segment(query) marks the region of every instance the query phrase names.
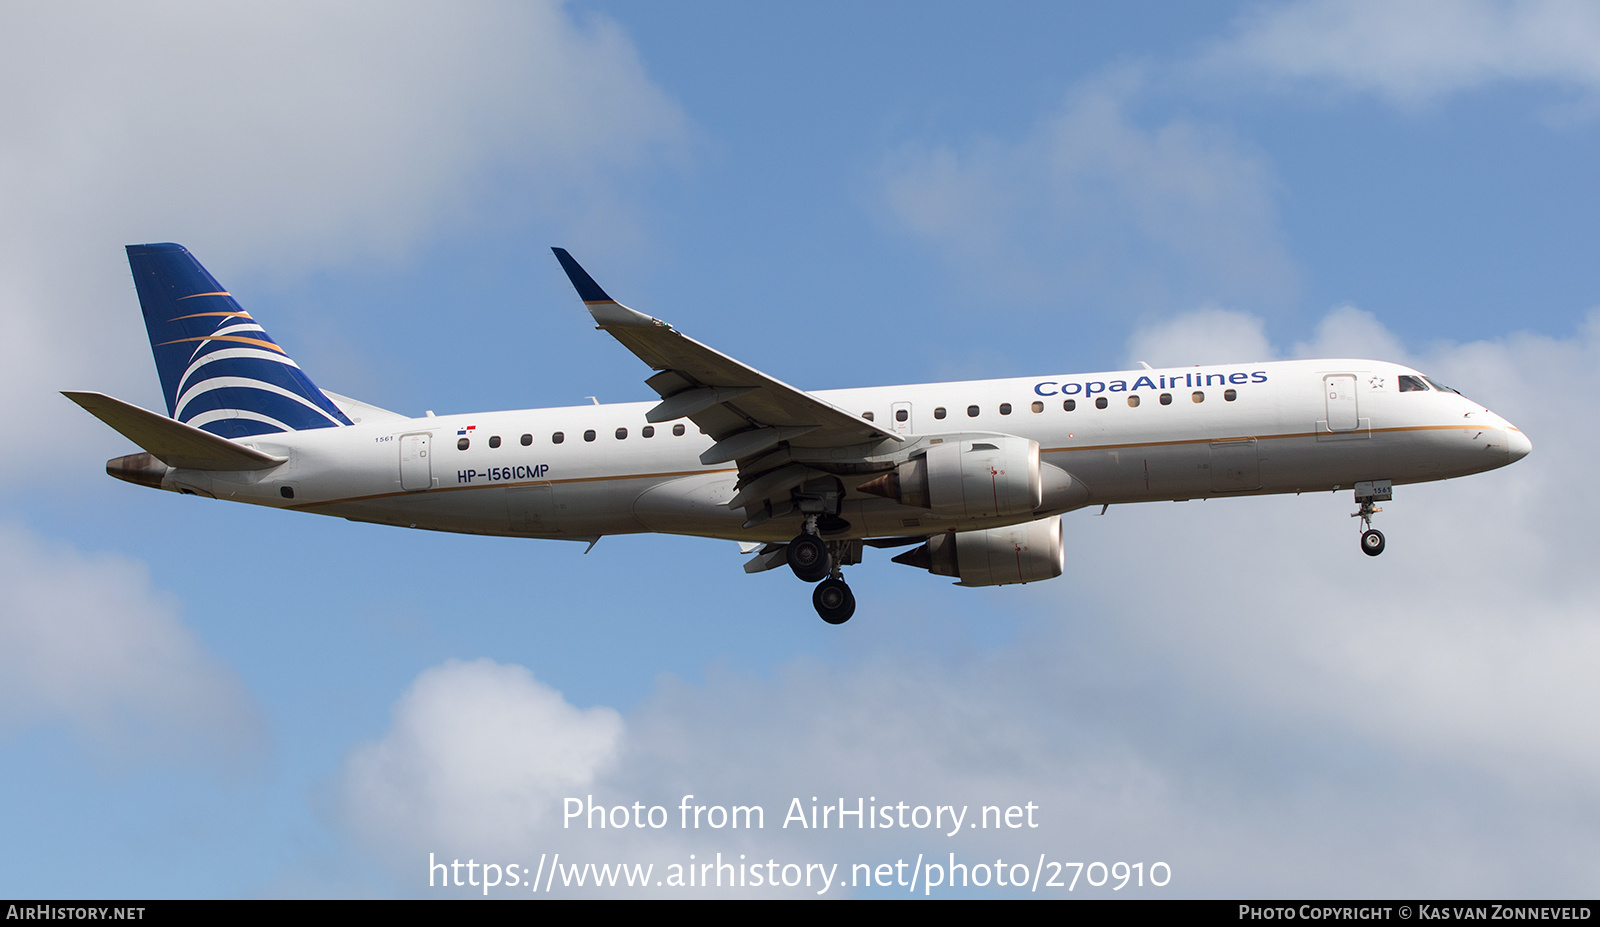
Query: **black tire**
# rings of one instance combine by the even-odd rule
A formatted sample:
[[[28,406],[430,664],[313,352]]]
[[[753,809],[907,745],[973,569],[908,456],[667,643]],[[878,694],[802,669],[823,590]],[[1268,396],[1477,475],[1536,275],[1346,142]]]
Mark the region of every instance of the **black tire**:
[[[1377,556],[1384,552],[1386,544],[1384,536],[1381,532],[1375,529],[1369,529],[1362,534],[1360,544],[1362,551],[1369,556]]]
[[[827,576],[831,569],[831,560],[825,542],[815,535],[803,534],[793,539],[786,548],[786,559],[796,577],[805,582],[816,582]]]
[[[817,584],[813,594],[813,604],[820,617],[827,623],[835,625],[843,624],[853,616],[856,606],[853,594],[846,583],[842,579],[828,578]]]

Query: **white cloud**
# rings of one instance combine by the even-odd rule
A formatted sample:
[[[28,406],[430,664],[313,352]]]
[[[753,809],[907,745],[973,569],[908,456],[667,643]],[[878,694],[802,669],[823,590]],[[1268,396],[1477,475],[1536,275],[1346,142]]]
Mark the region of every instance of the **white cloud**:
[[[1312,340],[1294,345],[1291,355],[1301,358],[1375,358],[1408,365],[1414,362],[1412,356],[1393,334],[1372,314],[1353,306],[1344,305],[1334,308],[1319,322]]]
[[[1142,361],[1157,366],[1177,366],[1255,361],[1274,358],[1275,353],[1266,336],[1262,319],[1249,314],[1212,307],[1183,314],[1159,326],[1140,329],[1130,338],[1128,358],[1135,363]]]
[[[432,223],[452,219],[463,201],[484,193],[485,170],[510,168],[513,186],[550,192],[593,175],[597,169],[635,161],[680,132],[681,114],[645,77],[633,49],[614,24],[596,16],[579,25],[556,2],[474,4],[450,9],[424,3],[155,4],[132,8],[94,4],[9,8],[0,53],[7,85],[32,87],[0,104],[0,160],[5,166],[9,248],[107,234],[130,242],[168,234],[205,242],[207,253],[317,262],[412,244]]]
[[[473,662],[451,661],[422,673],[395,707],[392,727],[382,739],[357,746],[348,759],[339,788],[338,811],[349,827],[382,856],[395,857],[409,851],[400,866],[416,868],[415,860],[430,853],[494,858],[526,849],[530,837],[558,823],[561,797],[585,792],[614,759],[624,730],[620,715],[605,707],[579,711],[523,668],[480,660]]]
[[[1174,623],[1162,632],[1178,648],[1193,648],[1218,665],[1218,681],[1264,692],[1274,689],[1287,714],[1312,710],[1402,751],[1484,769],[1508,782],[1556,783],[1588,793],[1600,778],[1600,748],[1581,732],[1600,701],[1600,686],[1582,666],[1600,652],[1600,633],[1591,620],[1600,585],[1586,565],[1599,551],[1588,526],[1600,512],[1600,494],[1561,475],[1600,453],[1600,438],[1571,424],[1600,411],[1588,384],[1600,362],[1600,310],[1575,337],[1561,339],[1529,334],[1465,345],[1441,344],[1410,353],[1372,315],[1346,305],[1329,312],[1311,342],[1294,346],[1294,356],[1373,356],[1413,364],[1505,415],[1532,437],[1536,451],[1509,469],[1446,484],[1402,486],[1378,522],[1391,521],[1391,550],[1373,563],[1352,560],[1354,531],[1305,531],[1305,503],[1268,499],[1208,504],[1203,529],[1179,527],[1202,538],[1238,538],[1236,543],[1207,544],[1162,564],[1163,583],[1127,588],[1137,615],[1189,610],[1195,621]],[[1252,581],[1247,606],[1218,597],[1229,559],[1247,555]],[[1127,511],[1127,543],[1171,515],[1169,506]],[[1193,327],[1196,318],[1182,318],[1140,336],[1157,342]],[[1336,505],[1313,503],[1338,525],[1339,510],[1353,507],[1341,496]],[[1295,545],[1260,543],[1270,537],[1298,537]],[[1292,696],[1319,690],[1314,705]],[[1268,650],[1276,655],[1268,665],[1257,659]]]
[[[908,230],[947,251],[954,268],[972,267],[974,276],[1005,295],[1033,299],[1082,299],[1100,304],[1153,308],[1218,299],[1261,306],[1275,305],[1293,293],[1295,272],[1280,240],[1274,196],[1276,183],[1266,165],[1223,130],[1178,118],[1152,129],[1141,125],[1128,113],[1139,86],[1138,75],[1124,70],[1077,87],[1058,112],[1045,117],[1029,135],[1017,140],[972,140],[953,146],[906,146],[887,172],[886,197],[891,214]]]
[[[155,397],[137,306],[120,246],[169,239],[186,243],[213,268],[283,268],[291,276],[360,257],[403,254],[454,222],[492,222],[510,207],[524,211],[606,201],[607,179],[680,150],[684,116],[645,76],[636,52],[617,26],[602,16],[573,17],[557,2],[486,2],[455,6],[419,3],[154,3],[135,6],[95,3],[0,7],[0,82],[11,89],[0,105],[0,382],[8,417],[21,431],[41,430],[70,415],[72,436],[105,433],[50,393],[51,388],[98,388]],[[60,452],[71,442],[51,441],[42,453]]]
[[[1237,36],[1213,49],[1206,59],[1213,66],[1248,69],[1287,79],[1324,80],[1410,104],[1499,81],[1539,81],[1591,92],[1600,88],[1600,7],[1571,0],[1531,0],[1527,3],[1474,0],[1312,0],[1298,3],[1264,5],[1241,20]]]
[[[144,566],[110,555],[87,557],[64,545],[50,543],[17,526],[0,526],[0,719],[13,729],[65,721],[83,740],[92,754],[110,766],[162,761],[195,762],[214,767],[237,768],[257,761],[264,746],[263,721],[240,681],[211,656],[180,621],[172,598],[152,589]]]
[[[1391,543],[1380,559],[1360,555],[1347,494],[1114,507],[1106,517],[1068,516],[1068,575],[1047,584],[998,590],[954,590],[935,580],[913,597],[883,597],[847,627],[857,659],[834,669],[800,659],[767,680],[714,673],[703,685],[667,681],[627,719],[570,725],[478,725],[483,733],[447,734],[471,719],[475,672],[513,677],[520,669],[459,663],[428,672],[403,702],[387,743],[439,741],[416,755],[473,775],[433,775],[408,800],[374,805],[374,829],[408,848],[398,872],[402,886],[416,886],[418,862],[441,827],[529,860],[560,849],[569,861],[684,862],[689,854],[785,862],[894,863],[896,859],[1028,860],[1067,858],[1168,862],[1176,875],[1171,895],[1574,895],[1592,883],[1600,741],[1592,735],[1600,685],[1591,669],[1600,651],[1595,615],[1600,491],[1575,478],[1600,451],[1600,436],[1571,424],[1600,414],[1590,382],[1600,362],[1600,311],[1581,333],[1561,339],[1533,335],[1416,350],[1414,362],[1507,416],[1533,437],[1534,454],[1507,469],[1447,483],[1400,486],[1379,520]],[[938,804],[1037,804],[1041,829],[996,832],[804,831],[780,826],[791,798]],[[517,767],[537,779],[568,736],[580,756],[599,740],[615,746],[614,762],[564,762],[571,790],[608,804],[661,803],[674,823],[663,831],[563,831],[554,820],[561,789],[498,786]],[[1198,330],[1217,351],[1260,348],[1260,322],[1213,310],[1136,333],[1133,345],[1193,345]],[[706,804],[761,804],[769,815],[763,831],[679,831],[676,806],[685,793]],[[1401,347],[1371,315],[1342,306],[1298,352],[1355,345]],[[1002,611],[1021,623],[1018,640],[985,652],[928,650],[943,628],[994,619]],[[524,675],[489,704],[540,703],[552,717],[584,717]],[[538,730],[510,751],[487,733]],[[424,687],[449,711],[414,711]],[[452,807],[460,822],[434,819]]]

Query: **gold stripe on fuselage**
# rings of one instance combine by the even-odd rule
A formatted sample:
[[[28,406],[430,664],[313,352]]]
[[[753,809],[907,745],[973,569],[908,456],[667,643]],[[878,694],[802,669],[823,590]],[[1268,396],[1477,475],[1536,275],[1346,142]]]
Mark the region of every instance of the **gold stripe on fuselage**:
[[[1348,431],[1321,431],[1268,435],[1243,435],[1228,437],[1213,437],[1164,441],[1152,441],[1117,444],[1090,445],[1041,448],[1041,453],[1056,453],[1175,446],[1249,440],[1254,439],[1258,441],[1315,438],[1327,436],[1347,436],[1445,430],[1491,430],[1500,426],[1470,425],[1425,425],[1421,426],[1399,426],[1380,428],[1356,429]]]
[[[448,492],[545,484],[552,485],[644,479],[665,479],[715,473],[735,473],[735,468],[713,469],[579,477],[545,480],[512,481],[439,487],[422,490],[387,492],[306,503],[284,507],[293,510],[310,510],[320,507],[390,498]],[[1254,439],[1258,441],[1302,439],[1330,435],[1380,434],[1444,430],[1486,430],[1486,426],[1460,425],[1429,425],[1425,426],[1400,426],[1344,432],[1306,432],[1271,435],[1245,435],[1162,441],[1041,448],[1041,453],[1066,453],[1191,445]]]
[[[409,490],[397,492],[389,492],[302,504],[283,507],[294,510],[307,510],[322,506],[406,496],[418,496],[448,492],[493,488],[515,487],[545,484],[552,485],[642,479],[661,479],[717,473],[731,473],[738,472],[734,467],[711,470],[674,471],[665,472],[565,478],[561,479],[514,481],[499,481],[492,483],[445,486],[423,490]]]

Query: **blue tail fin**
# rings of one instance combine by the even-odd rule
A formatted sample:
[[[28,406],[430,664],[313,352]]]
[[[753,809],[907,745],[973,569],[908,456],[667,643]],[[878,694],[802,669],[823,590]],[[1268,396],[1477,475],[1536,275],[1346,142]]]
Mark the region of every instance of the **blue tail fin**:
[[[226,438],[232,438],[352,424],[348,417],[306,377],[299,367],[181,245],[166,243],[127,246],[127,251],[170,417]]]

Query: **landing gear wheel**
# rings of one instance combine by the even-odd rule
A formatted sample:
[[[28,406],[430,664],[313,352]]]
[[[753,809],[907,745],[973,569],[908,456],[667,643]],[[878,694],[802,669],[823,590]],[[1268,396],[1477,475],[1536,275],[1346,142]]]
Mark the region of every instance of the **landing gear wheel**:
[[[828,578],[819,583],[813,591],[813,604],[820,617],[829,624],[838,625],[847,621],[852,617],[856,607],[856,603],[852,592],[842,579]]]
[[[1369,529],[1361,535],[1360,545],[1363,552],[1369,556],[1377,556],[1384,551],[1386,544],[1384,536],[1381,532],[1375,529]]]
[[[827,576],[831,569],[831,562],[826,543],[814,534],[802,534],[791,540],[786,549],[786,559],[796,577],[805,582],[816,582]]]

